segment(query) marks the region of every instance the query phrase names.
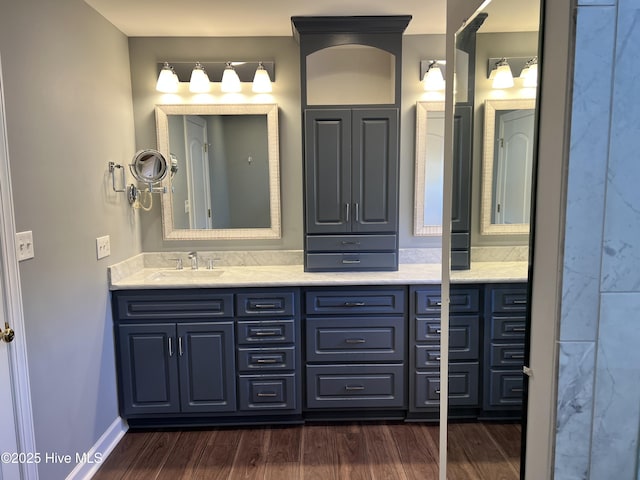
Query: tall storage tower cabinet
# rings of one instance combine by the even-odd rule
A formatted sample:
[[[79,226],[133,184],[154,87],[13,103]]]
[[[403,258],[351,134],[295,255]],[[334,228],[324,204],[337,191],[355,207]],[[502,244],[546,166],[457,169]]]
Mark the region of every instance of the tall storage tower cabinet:
[[[398,270],[398,206],[399,122],[402,57],[402,35],[412,16],[357,16],[353,17],[292,17],[293,32],[300,45],[303,128],[305,224],[305,271],[353,271]]]

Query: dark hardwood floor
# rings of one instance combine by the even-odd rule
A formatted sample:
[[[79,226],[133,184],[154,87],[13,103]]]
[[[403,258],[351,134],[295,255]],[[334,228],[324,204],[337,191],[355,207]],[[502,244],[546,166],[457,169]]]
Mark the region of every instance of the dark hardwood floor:
[[[231,480],[244,479],[285,480],[291,479],[324,480],[429,480],[438,478],[438,426],[419,423],[383,423],[309,424],[301,426],[226,428],[176,431],[133,431],[126,434],[94,476],[96,480],[137,479]],[[448,479],[453,480],[515,480],[519,479],[520,426],[515,424],[472,423],[449,424]]]

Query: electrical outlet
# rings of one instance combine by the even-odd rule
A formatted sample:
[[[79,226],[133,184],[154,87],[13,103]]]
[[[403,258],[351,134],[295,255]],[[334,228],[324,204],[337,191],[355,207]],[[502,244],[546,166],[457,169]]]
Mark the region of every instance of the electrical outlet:
[[[110,255],[110,235],[106,235],[101,237],[96,238],[97,259],[101,259]]]
[[[16,243],[17,257],[18,261],[21,261],[29,259],[34,258],[34,251],[33,238],[32,231],[27,231],[23,232],[16,233]]]

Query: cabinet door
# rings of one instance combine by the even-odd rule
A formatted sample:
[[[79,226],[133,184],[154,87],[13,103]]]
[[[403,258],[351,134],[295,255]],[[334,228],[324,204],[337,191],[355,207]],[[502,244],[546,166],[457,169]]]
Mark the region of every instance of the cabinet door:
[[[354,109],[352,115],[352,211],[352,232],[396,232],[398,221],[398,193],[397,189],[398,173],[398,109]]]
[[[177,325],[180,380],[180,391],[182,411],[187,412],[227,412],[236,410],[234,343],[233,322],[212,322],[210,323],[186,323]]]
[[[179,389],[178,385],[177,350],[175,335],[175,324],[170,323],[162,324],[134,324],[122,325],[118,326],[119,350],[118,355],[120,374],[120,390],[122,412],[123,416],[142,414],[171,413],[180,411]]]
[[[351,201],[350,187],[351,181],[351,111],[346,110],[306,110],[305,115],[305,200],[307,233],[341,233],[350,231]]]
[[[460,105],[455,108],[454,123],[453,167],[452,204],[452,232],[469,234],[470,226],[471,172],[472,155],[471,144],[472,112],[472,107],[469,105]]]

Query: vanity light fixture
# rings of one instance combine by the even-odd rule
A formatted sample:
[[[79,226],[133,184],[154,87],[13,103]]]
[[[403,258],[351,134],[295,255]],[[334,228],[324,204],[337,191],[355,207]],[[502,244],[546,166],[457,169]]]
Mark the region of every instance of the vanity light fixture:
[[[514,81],[510,66],[506,58],[502,58],[496,65],[495,75],[493,79],[492,87],[495,89],[501,89],[510,88],[514,86]]]
[[[262,62],[259,62],[255,72],[253,81],[252,86],[252,91],[255,93],[268,93],[272,92],[272,85],[270,77],[268,71],[264,67]]]
[[[236,93],[241,91],[241,83],[252,83],[252,89],[254,93],[267,93],[272,91],[271,85],[275,78],[275,63],[271,61],[210,61],[186,62],[179,61],[177,62],[161,62],[157,63],[158,80],[156,84],[156,90],[165,93],[175,93],[179,91],[179,83],[189,83],[189,91],[193,93],[203,93],[211,91],[211,82],[221,83],[221,89],[223,93]]]
[[[536,56],[528,60],[520,74],[519,78],[523,79],[523,86],[530,88],[537,86],[538,70],[538,60],[537,56]]]
[[[177,93],[179,85],[179,80],[173,68],[168,62],[164,62],[159,74],[156,85],[156,90],[160,92],[167,93]]]
[[[205,93],[210,91],[210,81],[208,76],[204,68],[200,62],[196,62],[195,66],[192,71],[190,77],[189,88],[190,92],[195,93]]]
[[[222,76],[221,91],[225,93],[237,93],[241,91],[241,83],[239,78],[231,62],[227,62],[225,69]]]
[[[441,69],[440,64],[444,64],[444,61],[440,61],[432,60],[426,68],[426,71],[422,75],[422,79],[423,87],[425,91],[440,91],[445,89],[445,82],[443,74]]]

